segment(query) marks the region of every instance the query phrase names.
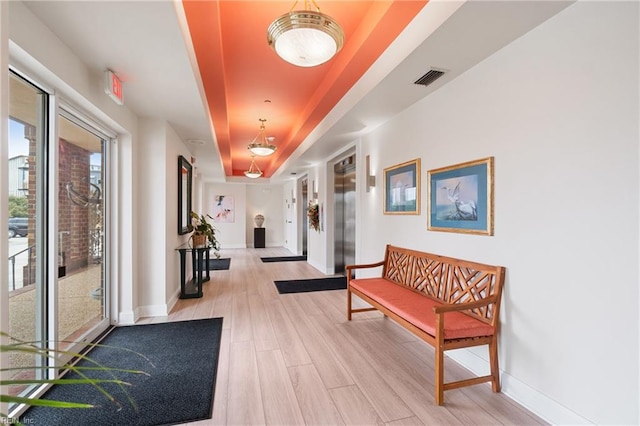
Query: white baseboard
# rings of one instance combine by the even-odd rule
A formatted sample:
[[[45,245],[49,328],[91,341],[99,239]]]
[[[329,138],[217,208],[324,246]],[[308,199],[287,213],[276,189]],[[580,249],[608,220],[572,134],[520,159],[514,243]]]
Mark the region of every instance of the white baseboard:
[[[180,293],[180,289],[178,287],[167,304],[167,312],[171,312],[171,311],[177,302],[179,298]]]
[[[313,260],[307,259],[307,262],[313,267],[321,272],[326,275],[332,275],[334,271],[330,271],[322,265],[315,263]]]
[[[248,248],[248,245],[245,243],[240,243],[236,244],[224,244],[224,245],[221,249],[221,250],[228,249],[233,249]]]
[[[502,393],[503,393],[527,409],[551,424],[562,425],[592,425],[593,423],[584,418],[553,400],[521,381],[501,370]],[[469,350],[447,351],[448,356],[472,372],[477,375],[485,375],[490,373],[489,362]]]
[[[133,311],[130,311],[126,312],[121,312],[118,314],[118,318],[116,323],[119,325],[133,325],[137,319],[134,312]]]
[[[118,325],[134,325],[141,317],[149,317],[168,316],[168,314],[177,302],[180,292],[179,287],[172,296],[169,302],[165,305],[148,305],[139,307],[133,312],[120,313],[119,318]]]
[[[169,312],[169,308],[168,308],[167,304],[162,304],[160,305],[149,305],[138,307],[139,317],[143,317],[168,316]]]

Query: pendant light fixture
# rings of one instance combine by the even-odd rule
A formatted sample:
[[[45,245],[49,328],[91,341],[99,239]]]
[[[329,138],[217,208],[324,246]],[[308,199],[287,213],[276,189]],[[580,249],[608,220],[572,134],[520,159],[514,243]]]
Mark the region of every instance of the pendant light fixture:
[[[255,162],[255,158],[252,154],[252,158],[250,166],[248,170],[244,172],[245,176],[249,178],[254,179],[258,178],[262,176],[262,172],[259,168]]]
[[[269,27],[267,31],[267,39],[268,43],[282,59],[294,65],[302,67],[313,67],[324,63],[332,58],[336,53],[340,51],[344,43],[344,33],[340,25],[331,17],[320,12],[320,9],[314,0],[304,0],[305,10],[293,10],[299,2],[296,0],[290,11],[276,19]],[[311,10],[311,4],[316,10]]]
[[[266,119],[259,119],[260,123],[261,121],[260,130],[258,134],[251,144],[248,145],[248,149],[255,155],[260,156],[268,156],[272,154],[276,151],[276,146],[268,142],[267,138],[265,134],[265,125]]]

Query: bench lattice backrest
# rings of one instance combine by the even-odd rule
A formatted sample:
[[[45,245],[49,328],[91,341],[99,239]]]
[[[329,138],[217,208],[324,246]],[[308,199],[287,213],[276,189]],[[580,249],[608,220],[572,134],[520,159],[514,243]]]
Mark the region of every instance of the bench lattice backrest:
[[[497,303],[466,311],[470,315],[489,324],[496,325],[504,276],[504,267],[487,265],[387,245],[383,277],[398,284],[449,304],[473,302],[497,294]]]

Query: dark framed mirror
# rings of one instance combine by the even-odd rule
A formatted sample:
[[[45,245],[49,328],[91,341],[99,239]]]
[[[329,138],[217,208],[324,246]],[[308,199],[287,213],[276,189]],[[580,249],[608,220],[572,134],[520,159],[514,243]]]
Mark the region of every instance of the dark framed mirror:
[[[181,235],[187,234],[193,230],[190,217],[190,213],[192,209],[192,167],[185,157],[179,155],[178,162],[178,234]]]

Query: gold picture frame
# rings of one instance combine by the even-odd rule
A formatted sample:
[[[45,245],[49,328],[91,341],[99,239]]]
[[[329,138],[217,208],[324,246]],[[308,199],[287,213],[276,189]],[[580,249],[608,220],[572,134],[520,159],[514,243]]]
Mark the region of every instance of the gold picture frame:
[[[184,235],[193,231],[191,220],[192,200],[192,166],[190,163],[184,156],[180,155],[178,158],[178,198],[177,202],[178,218],[178,235]]]
[[[384,169],[384,198],[383,213],[391,215],[419,215],[421,207],[420,198],[421,191],[420,186],[420,158],[413,160],[390,167]]]
[[[494,232],[494,156],[427,171],[428,200],[427,229],[435,231],[453,232],[486,235],[492,236]]]

